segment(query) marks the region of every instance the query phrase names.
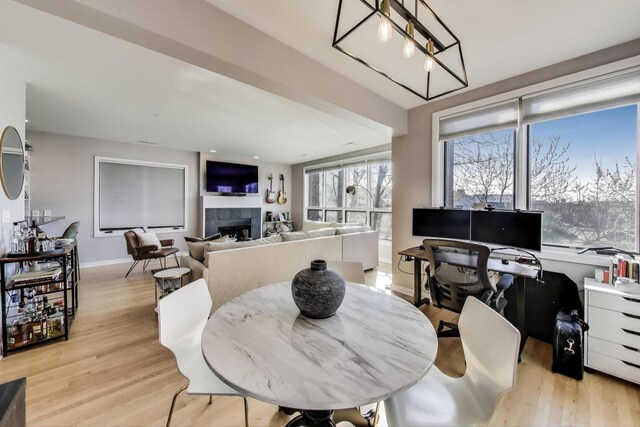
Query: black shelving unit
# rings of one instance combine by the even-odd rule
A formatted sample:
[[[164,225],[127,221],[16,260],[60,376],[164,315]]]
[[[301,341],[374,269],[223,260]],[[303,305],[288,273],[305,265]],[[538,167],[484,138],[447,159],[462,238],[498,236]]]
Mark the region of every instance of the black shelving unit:
[[[3,319],[2,324],[2,355],[5,356],[12,352],[61,338],[68,339],[70,326],[75,316],[78,305],[78,268],[75,253],[77,244],[73,243],[63,247],[59,250],[48,253],[22,254],[10,254],[0,259],[0,288]],[[27,262],[41,262],[43,261],[57,263],[61,268],[61,272],[57,277],[36,279],[20,282],[12,280],[7,274],[8,266],[13,265],[16,272],[22,270]]]

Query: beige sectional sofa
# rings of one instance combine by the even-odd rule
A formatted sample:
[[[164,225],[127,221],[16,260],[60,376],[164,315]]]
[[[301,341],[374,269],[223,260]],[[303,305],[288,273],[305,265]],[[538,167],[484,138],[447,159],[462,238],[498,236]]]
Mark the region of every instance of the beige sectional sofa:
[[[203,278],[207,281],[213,301],[213,311],[229,300],[250,290],[267,284],[291,280],[298,271],[309,266],[311,260],[317,259],[351,261],[361,262],[365,270],[378,267],[378,231],[366,231],[347,234],[310,238],[229,249],[205,252],[203,263],[190,256],[181,256],[180,265],[191,269],[191,280]]]

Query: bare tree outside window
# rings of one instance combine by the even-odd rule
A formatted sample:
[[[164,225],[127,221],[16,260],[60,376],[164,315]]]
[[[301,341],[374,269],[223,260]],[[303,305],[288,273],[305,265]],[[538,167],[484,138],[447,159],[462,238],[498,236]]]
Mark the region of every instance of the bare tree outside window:
[[[614,246],[622,249],[637,250],[638,236],[636,224],[637,206],[637,105],[568,117],[530,125],[528,129],[529,175],[529,209],[544,211],[543,222],[543,243],[567,246]],[[512,129],[469,136],[446,142],[447,161],[446,165],[447,205],[466,208],[479,207],[487,203],[499,208],[513,208],[515,134]]]
[[[447,142],[448,168],[453,173],[451,185],[454,191],[448,204],[457,207],[471,208],[490,204],[497,208],[513,208],[513,190],[515,169],[514,164],[515,130],[509,129],[458,138]]]
[[[343,168],[308,174],[306,179],[307,203],[307,219],[314,220],[320,220],[320,213],[324,214],[324,221],[332,222],[365,223],[378,230],[380,239],[391,240],[392,176],[391,160],[377,160]],[[356,195],[347,195],[345,191],[348,185],[356,186]]]
[[[635,161],[637,150],[637,106],[633,105],[530,125],[530,208],[545,211],[543,236],[545,243],[573,246],[613,246],[628,250],[636,250],[637,240],[636,213],[637,209],[637,165]],[[562,133],[550,134],[555,130]]]
[[[325,206],[330,207],[343,207],[344,193],[344,187],[343,183],[344,175],[344,171],[340,168],[339,170],[325,171]]]

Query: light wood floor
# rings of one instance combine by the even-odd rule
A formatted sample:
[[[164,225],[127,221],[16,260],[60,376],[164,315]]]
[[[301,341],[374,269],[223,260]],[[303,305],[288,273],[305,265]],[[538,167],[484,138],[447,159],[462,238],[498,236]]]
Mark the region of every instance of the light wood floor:
[[[80,309],[71,330],[71,338],[66,342],[57,342],[11,355],[0,361],[0,382],[27,376],[27,409],[28,425],[59,426],[164,425],[174,390],[187,382],[178,373],[171,353],[159,344],[157,336],[157,321],[153,310],[154,293],[151,274],[138,269],[127,279],[123,278],[127,265],[83,269],[80,291]],[[640,425],[640,387],[603,374],[587,375],[582,383],[550,372],[551,346],[531,339],[527,343],[518,372],[518,384],[516,389],[503,397],[490,425]],[[207,398],[182,395],[178,400],[173,425],[212,426],[243,426],[242,399],[218,397],[210,407]],[[458,339],[441,339],[436,365],[450,375],[462,375],[464,366],[462,350]],[[273,406],[250,399],[250,426],[281,426],[289,419]],[[435,324],[441,319],[456,320],[453,314],[427,306],[423,311]],[[390,265],[368,274],[369,283],[389,281]]]

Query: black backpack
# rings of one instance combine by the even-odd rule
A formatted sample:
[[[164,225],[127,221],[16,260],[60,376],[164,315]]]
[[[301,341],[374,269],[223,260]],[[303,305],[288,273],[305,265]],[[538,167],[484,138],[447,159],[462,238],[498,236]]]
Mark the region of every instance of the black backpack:
[[[553,340],[553,355],[552,372],[559,373],[574,378],[582,381],[584,373],[584,357],[583,334],[590,327],[578,316],[578,310],[572,310],[569,315],[561,309],[556,316]]]

